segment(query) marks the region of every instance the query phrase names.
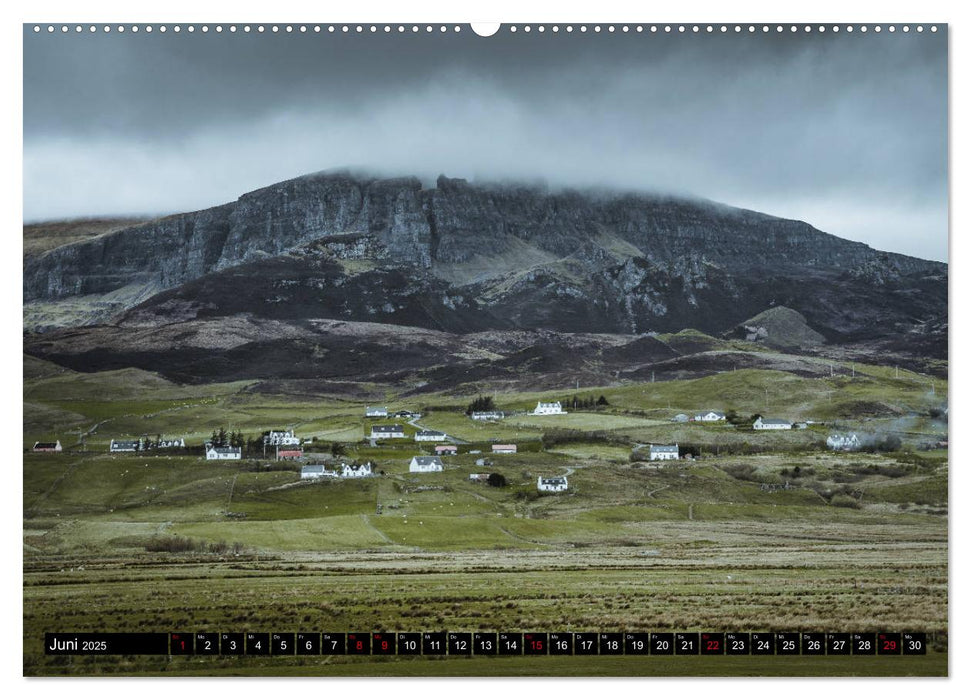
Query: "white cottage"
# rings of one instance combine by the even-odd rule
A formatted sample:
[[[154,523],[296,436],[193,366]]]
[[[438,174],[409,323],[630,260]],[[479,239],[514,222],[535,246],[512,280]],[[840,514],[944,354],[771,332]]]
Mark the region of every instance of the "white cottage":
[[[425,430],[416,431],[415,437],[415,441],[422,442],[441,442],[447,440],[447,435],[443,432],[435,430]]]
[[[371,462],[359,465],[354,465],[342,464],[341,469],[341,478],[361,478],[373,476],[373,472]]]
[[[699,422],[717,422],[726,420],[726,414],[717,411],[709,410],[709,411],[695,415],[694,417],[694,421]]]
[[[270,446],[283,446],[300,445],[300,440],[295,434],[293,430],[271,430],[264,434],[264,444]]]
[[[325,465],[308,465],[301,468],[301,479],[337,478],[341,475],[335,471],[328,470]]]
[[[409,465],[409,472],[417,473],[438,472],[443,471],[443,464],[440,458],[436,456],[414,456]]]
[[[137,452],[140,448],[140,440],[113,440],[110,441],[109,452]]]
[[[651,444],[649,447],[649,461],[658,461],[679,460],[679,444],[669,445],[659,445]]]
[[[400,439],[405,437],[405,434],[403,426],[395,424],[397,425],[378,425],[372,426],[370,437],[372,439]]]
[[[158,449],[162,449],[185,448],[185,442],[184,438],[174,438],[172,439],[160,439],[155,446]]]
[[[566,491],[568,487],[567,477],[557,477],[549,478],[539,477],[537,483],[537,489],[542,492],[559,492]]]
[[[503,419],[505,414],[500,411],[483,411],[479,412],[472,412],[470,416],[472,420],[488,421],[489,420],[499,420]]]
[[[374,407],[368,406],[365,410],[365,417],[388,417],[388,411],[387,407]]]
[[[241,459],[241,448],[237,447],[216,447],[209,445],[206,450],[206,460],[237,460]]]
[[[827,446],[836,451],[850,451],[860,449],[861,442],[855,432],[847,435],[836,434],[830,435],[827,439]]]
[[[753,429],[758,430],[792,430],[792,423],[788,421],[780,419],[763,419],[760,415],[753,424]]]
[[[533,415],[553,415],[564,414],[561,403],[557,401],[558,402],[538,402],[536,408],[533,412]]]

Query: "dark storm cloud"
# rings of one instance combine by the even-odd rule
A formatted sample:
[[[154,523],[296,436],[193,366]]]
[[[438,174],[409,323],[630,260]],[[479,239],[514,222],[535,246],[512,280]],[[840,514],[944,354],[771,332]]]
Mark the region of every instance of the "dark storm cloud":
[[[95,214],[182,211],[231,200],[243,192],[302,173],[349,165],[390,174],[416,174],[428,180],[441,172],[460,177],[542,179],[553,185],[594,185],[688,193],[807,221],[822,229],[881,248],[945,260],[947,240],[946,34],[700,34],[501,34],[484,40],[470,33],[365,35],[293,34],[36,34],[25,30],[24,102],[25,216],[34,219]]]

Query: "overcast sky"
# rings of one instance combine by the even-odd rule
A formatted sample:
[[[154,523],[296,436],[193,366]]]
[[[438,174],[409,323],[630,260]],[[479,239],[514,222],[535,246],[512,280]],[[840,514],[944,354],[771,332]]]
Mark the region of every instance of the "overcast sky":
[[[24,27],[24,208],[27,221],[94,215],[157,214],[199,209],[232,200],[245,192],[305,173],[351,165],[389,175],[415,174],[430,182],[441,172],[453,177],[541,179],[552,185],[599,186],[689,194],[806,221],[822,230],[880,248],[938,260],[947,260],[947,32],[734,34],[508,33],[478,38],[465,26],[460,34],[228,33],[36,33]]]

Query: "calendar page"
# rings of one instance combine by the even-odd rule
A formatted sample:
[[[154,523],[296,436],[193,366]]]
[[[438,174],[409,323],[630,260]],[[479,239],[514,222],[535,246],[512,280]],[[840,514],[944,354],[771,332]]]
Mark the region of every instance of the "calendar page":
[[[949,360],[948,355],[948,25],[944,23],[502,23],[121,23],[23,24],[23,674],[29,676],[944,676],[948,673]]]

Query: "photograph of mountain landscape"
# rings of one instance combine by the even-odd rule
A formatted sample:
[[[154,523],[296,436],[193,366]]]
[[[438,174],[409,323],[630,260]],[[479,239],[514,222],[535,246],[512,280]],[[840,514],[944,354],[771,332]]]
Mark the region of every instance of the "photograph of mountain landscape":
[[[490,37],[463,25],[29,25],[24,26],[23,416],[23,670],[25,675],[548,676],[946,676],[948,672],[948,34],[946,25],[503,25]],[[80,634],[148,634],[155,652],[82,653],[69,645]]]

